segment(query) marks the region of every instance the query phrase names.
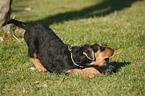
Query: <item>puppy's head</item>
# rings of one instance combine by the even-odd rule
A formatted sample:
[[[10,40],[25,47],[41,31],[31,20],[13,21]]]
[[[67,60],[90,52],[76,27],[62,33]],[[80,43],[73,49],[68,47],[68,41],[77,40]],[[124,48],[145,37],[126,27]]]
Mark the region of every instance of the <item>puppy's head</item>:
[[[73,57],[75,62],[81,66],[88,66],[93,65],[97,66],[96,65],[100,66],[106,62],[108,62],[110,56],[112,56],[114,52],[114,50],[108,47],[103,46],[98,44],[87,44],[81,47],[73,47]]]
[[[106,62],[110,61],[109,60],[109,56],[110,57],[113,55],[114,51],[112,48],[106,47],[99,44],[88,44],[88,46],[90,46],[93,50],[95,54],[95,60],[90,63],[89,65],[96,65],[100,66]]]

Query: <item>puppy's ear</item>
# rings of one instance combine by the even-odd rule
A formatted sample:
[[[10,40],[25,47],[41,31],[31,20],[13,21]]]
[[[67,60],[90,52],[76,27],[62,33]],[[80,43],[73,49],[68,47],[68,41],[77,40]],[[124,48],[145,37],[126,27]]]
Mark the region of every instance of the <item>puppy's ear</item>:
[[[83,51],[83,55],[84,55],[90,60],[94,60],[95,59],[95,55],[93,49],[89,47],[87,48]]]
[[[87,44],[94,50],[92,51],[96,52],[100,49],[100,45],[95,43],[91,44]]]

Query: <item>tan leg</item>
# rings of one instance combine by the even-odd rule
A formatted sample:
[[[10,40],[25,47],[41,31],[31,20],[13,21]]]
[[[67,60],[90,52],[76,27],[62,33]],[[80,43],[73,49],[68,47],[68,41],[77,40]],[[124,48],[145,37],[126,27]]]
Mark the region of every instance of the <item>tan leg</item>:
[[[98,74],[98,73],[101,74],[98,70],[92,67],[90,67],[82,69],[83,71],[87,73]]]
[[[38,58],[33,58],[29,57],[29,59],[35,66],[37,70],[38,68],[38,71],[47,71],[47,69],[43,67],[43,66]]]
[[[72,69],[70,70],[69,70],[65,73],[71,74],[80,75],[83,71],[80,69]]]
[[[90,68],[80,69],[75,69],[69,70],[66,72],[70,74],[81,75],[82,77],[89,78],[93,78],[95,75],[96,74],[100,73],[99,74],[101,73],[96,69],[92,67],[88,67]]]

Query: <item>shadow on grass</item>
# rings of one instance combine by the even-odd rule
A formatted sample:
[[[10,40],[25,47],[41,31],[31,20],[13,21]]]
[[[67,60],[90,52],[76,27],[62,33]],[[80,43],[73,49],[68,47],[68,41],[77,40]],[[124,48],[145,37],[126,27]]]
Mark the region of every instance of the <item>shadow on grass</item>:
[[[131,64],[131,62],[112,62],[108,63],[115,67],[116,68],[112,71],[115,73],[117,73],[121,67],[124,67]]]
[[[45,24],[50,25],[54,23],[57,23],[66,21],[71,20],[75,20],[83,18],[96,17],[104,16],[109,14],[113,12],[115,13],[115,16],[117,16],[117,11],[119,11],[123,9],[131,6],[134,2],[139,1],[139,0],[103,0],[101,3],[93,5],[94,6],[87,7],[81,10],[77,11],[72,11],[64,13],[60,13],[53,16],[49,16],[40,20],[35,21],[31,21],[27,23],[34,22],[41,22]],[[116,9],[116,13],[115,11]],[[140,0],[141,1],[143,0]]]

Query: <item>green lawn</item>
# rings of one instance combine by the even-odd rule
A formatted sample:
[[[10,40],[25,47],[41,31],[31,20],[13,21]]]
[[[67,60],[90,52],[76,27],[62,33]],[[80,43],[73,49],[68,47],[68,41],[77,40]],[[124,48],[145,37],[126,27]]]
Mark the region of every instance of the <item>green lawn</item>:
[[[110,63],[116,67],[116,71],[111,75],[104,74],[100,75],[96,75],[95,78],[89,79],[83,78],[79,76],[73,75],[68,76],[64,74],[58,75],[47,72],[39,72],[36,70],[32,70],[29,68],[34,67],[32,63],[28,60],[27,55],[27,46],[23,38],[23,30],[14,26],[11,26],[11,31],[9,32],[0,30],[0,36],[5,41],[0,41],[0,79],[0,95],[3,96],[44,96],[145,96],[145,0],[13,0],[12,11],[11,17],[28,23],[33,22],[41,22],[47,25],[67,44],[79,46],[88,43],[97,43],[102,44],[115,49],[115,55],[110,59]],[[30,10],[25,10],[25,8],[29,8]]]

